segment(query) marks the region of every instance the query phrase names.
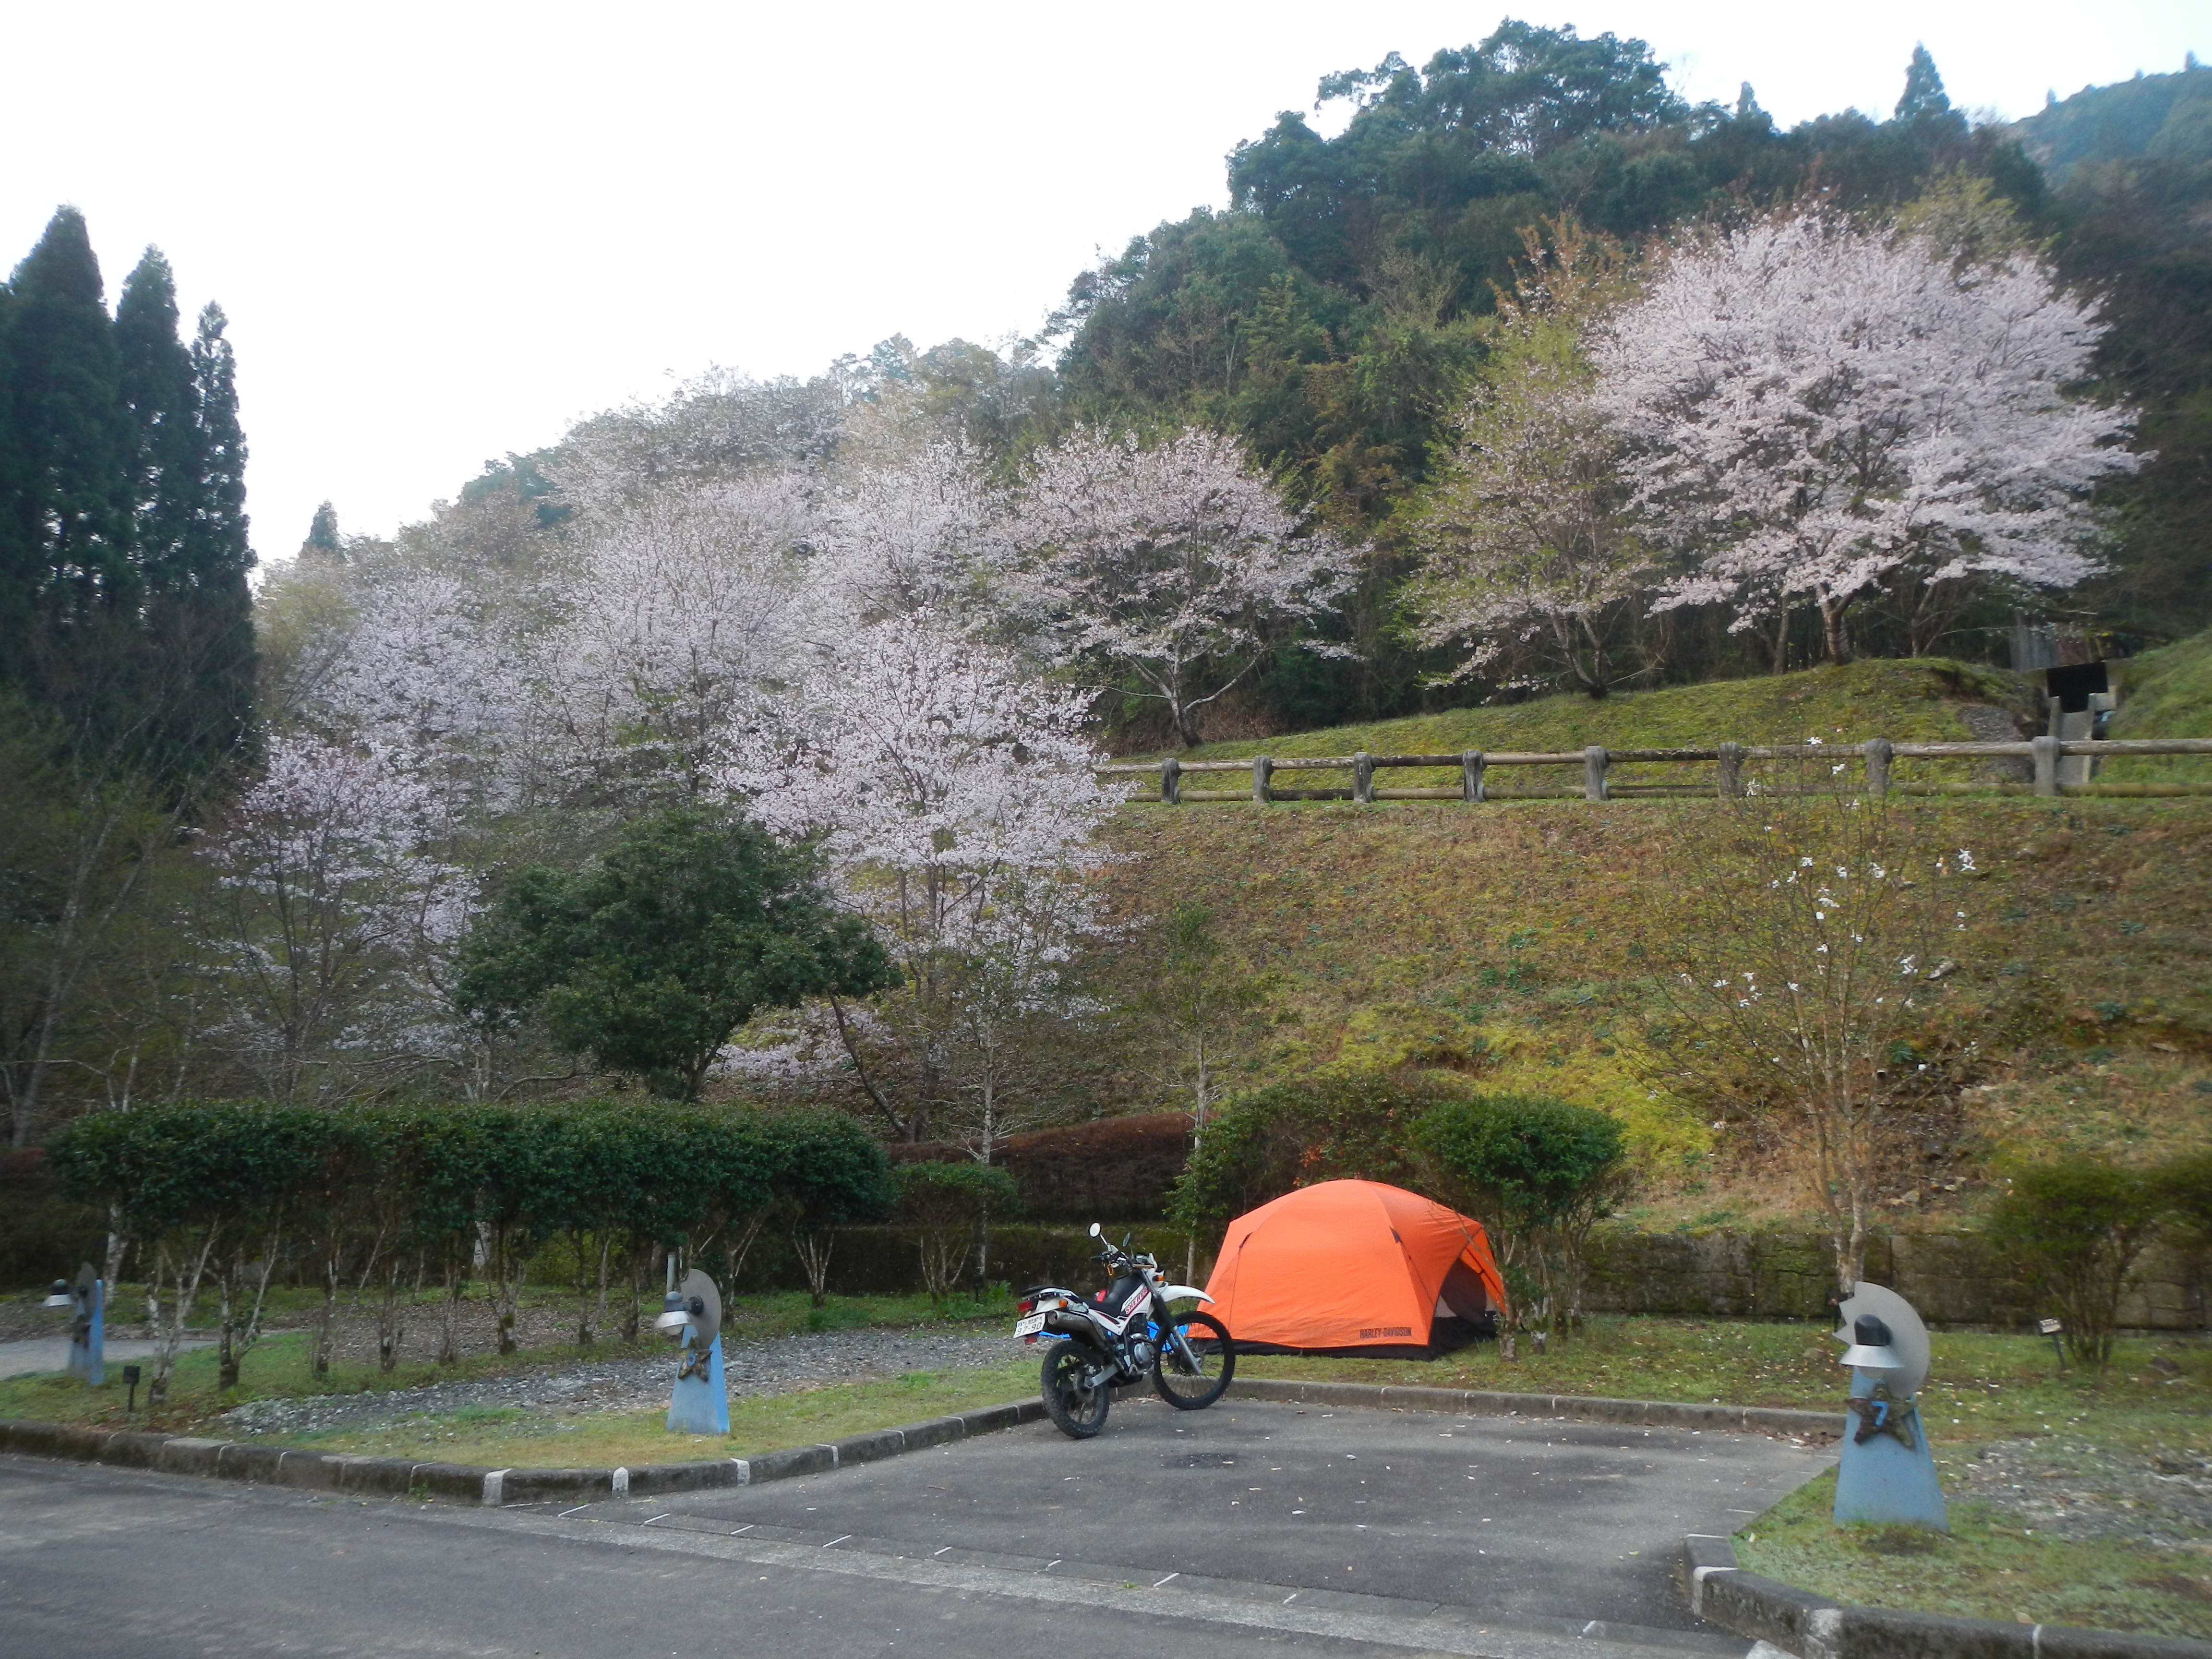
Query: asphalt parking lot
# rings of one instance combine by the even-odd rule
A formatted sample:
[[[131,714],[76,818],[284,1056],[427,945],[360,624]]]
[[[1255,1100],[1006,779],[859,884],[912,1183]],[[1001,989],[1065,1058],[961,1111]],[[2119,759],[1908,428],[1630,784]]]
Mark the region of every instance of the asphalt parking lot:
[[[0,1461],[0,1652],[58,1656],[231,1654],[698,1655],[756,1652],[771,1632],[781,1654],[1033,1654],[1040,1638],[1224,1658],[1251,1650],[1443,1652],[1519,1659],[1635,1653],[1741,1655],[1749,1644],[1692,1621],[1670,1578],[1681,1534],[1729,1531],[1823,1468],[1825,1453],[1760,1437],[1510,1418],[1462,1418],[1232,1401],[1190,1415],[1130,1399],[1095,1441],[1071,1443],[1042,1424],[804,1480],[679,1497],[490,1510],[325,1498],[12,1458]]]

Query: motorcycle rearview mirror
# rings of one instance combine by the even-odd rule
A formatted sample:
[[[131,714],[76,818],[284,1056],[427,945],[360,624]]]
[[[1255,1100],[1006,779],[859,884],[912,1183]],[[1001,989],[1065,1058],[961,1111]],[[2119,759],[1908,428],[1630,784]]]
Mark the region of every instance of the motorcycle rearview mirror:
[[[1091,1225],[1089,1231],[1090,1236],[1095,1238],[1103,1237],[1101,1224],[1094,1221]]]

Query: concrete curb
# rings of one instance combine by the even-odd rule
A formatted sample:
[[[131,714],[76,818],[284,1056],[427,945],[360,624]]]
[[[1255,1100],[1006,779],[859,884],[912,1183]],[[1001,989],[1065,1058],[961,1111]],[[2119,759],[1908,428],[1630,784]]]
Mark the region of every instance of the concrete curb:
[[[1806,1659],[2212,1659],[2212,1645],[2189,1640],[2056,1626],[2011,1624],[1839,1604],[1738,1567],[1731,1542],[1725,1536],[1691,1535],[1685,1538],[1679,1578],[1693,1613],[1734,1632]]]
[[[1430,1412],[1461,1415],[1520,1415],[1566,1418],[1646,1426],[1778,1433],[1796,1437],[1839,1435],[1844,1421],[1843,1413],[1777,1408],[1335,1382],[1302,1382],[1269,1379],[1238,1379],[1231,1384],[1230,1396],[1293,1403]]]
[[[647,1495],[744,1486],[820,1473],[921,1449],[1040,1419],[1045,1415],[1041,1399],[1030,1399],[755,1457],[609,1468],[501,1468],[340,1454],[140,1432],[97,1430],[32,1421],[0,1419],[0,1451],[333,1492],[435,1498],[493,1505],[620,1495]]]
[[[750,1485],[829,1472],[1039,1420],[1045,1415],[1041,1399],[1030,1399],[756,1457],[610,1468],[502,1468],[311,1451],[276,1446],[0,1419],[0,1451],[336,1492],[434,1498],[494,1505],[622,1495],[641,1496]],[[1824,1436],[1839,1432],[1838,1414],[1791,1410],[1360,1384],[1249,1379],[1231,1384],[1231,1397],[1293,1403],[1453,1413],[1561,1417],[1653,1426]]]

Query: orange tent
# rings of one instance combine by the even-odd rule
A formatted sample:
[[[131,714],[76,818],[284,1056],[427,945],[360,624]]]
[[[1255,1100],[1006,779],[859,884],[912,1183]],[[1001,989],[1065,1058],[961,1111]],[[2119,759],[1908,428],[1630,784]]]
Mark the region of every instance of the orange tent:
[[[1432,1357],[1492,1328],[1491,1316],[1505,1302],[1503,1284],[1480,1224],[1436,1202],[1398,1188],[1362,1180],[1338,1180],[1297,1189],[1232,1221],[1206,1289],[1239,1350],[1393,1357]]]

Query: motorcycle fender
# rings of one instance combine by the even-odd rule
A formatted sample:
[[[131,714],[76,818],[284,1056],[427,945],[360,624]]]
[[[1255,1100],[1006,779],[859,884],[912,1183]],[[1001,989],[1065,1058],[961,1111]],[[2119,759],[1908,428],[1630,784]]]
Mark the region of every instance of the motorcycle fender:
[[[1162,1299],[1167,1303],[1184,1299],[1194,1299],[1202,1302],[1209,1302],[1212,1299],[1200,1287],[1170,1284],[1162,1293]]]

